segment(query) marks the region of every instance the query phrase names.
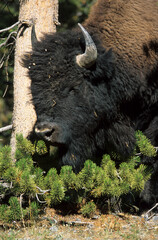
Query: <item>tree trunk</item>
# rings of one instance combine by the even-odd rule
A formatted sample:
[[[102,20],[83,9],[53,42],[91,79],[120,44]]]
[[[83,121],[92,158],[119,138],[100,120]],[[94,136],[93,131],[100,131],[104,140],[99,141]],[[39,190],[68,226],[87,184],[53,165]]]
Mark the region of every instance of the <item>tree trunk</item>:
[[[14,79],[14,97],[13,120],[13,129],[11,141],[12,151],[13,154],[15,152],[16,144],[16,133],[22,133],[24,137],[28,137],[32,131],[36,120],[36,114],[33,106],[31,102],[31,94],[30,90],[31,81],[27,75],[27,69],[23,68],[21,64],[21,59],[24,54],[32,49],[31,42],[31,37],[32,37],[31,33],[32,27],[30,26],[26,27],[22,27],[20,28],[17,36],[15,54]],[[58,23],[58,0],[20,0],[19,15],[19,20],[22,22],[34,22],[36,36],[38,40],[42,37],[43,33],[56,32],[56,26]]]

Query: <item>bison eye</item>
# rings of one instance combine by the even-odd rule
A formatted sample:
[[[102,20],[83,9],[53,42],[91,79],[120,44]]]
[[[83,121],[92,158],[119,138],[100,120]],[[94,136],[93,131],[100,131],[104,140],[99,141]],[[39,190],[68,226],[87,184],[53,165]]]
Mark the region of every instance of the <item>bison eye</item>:
[[[79,86],[72,86],[74,87],[70,87],[69,92],[70,93],[79,92],[80,88],[79,90]]]
[[[72,87],[69,89],[69,93],[73,92],[75,89],[76,88]]]
[[[69,94],[73,95],[76,91],[77,93],[77,88],[73,87],[72,86],[69,90]]]

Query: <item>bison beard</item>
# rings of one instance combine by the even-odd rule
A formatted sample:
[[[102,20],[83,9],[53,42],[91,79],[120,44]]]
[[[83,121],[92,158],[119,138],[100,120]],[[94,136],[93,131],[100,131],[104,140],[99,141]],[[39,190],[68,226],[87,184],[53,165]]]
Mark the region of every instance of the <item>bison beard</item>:
[[[132,0],[114,0],[110,1],[98,0],[92,9],[90,14],[83,27],[61,33],[44,35],[43,39],[35,44],[31,53],[25,55],[23,62],[24,66],[28,68],[28,74],[32,81],[31,90],[33,98],[33,102],[37,115],[37,122],[35,127],[35,131],[37,135],[48,143],[59,147],[62,164],[67,164],[72,165],[75,171],[79,171],[83,165],[84,161],[89,158],[92,159],[99,157],[104,153],[109,153],[113,151],[121,155],[124,159],[132,154],[135,144],[135,131],[139,129],[150,139],[153,145],[158,146],[158,39],[158,6],[155,0],[140,0],[136,1]],[[151,159],[142,159],[142,161],[152,167],[153,173],[150,181],[148,181],[143,192],[141,194],[141,198],[146,204],[153,205],[158,201],[158,163],[157,158]]]

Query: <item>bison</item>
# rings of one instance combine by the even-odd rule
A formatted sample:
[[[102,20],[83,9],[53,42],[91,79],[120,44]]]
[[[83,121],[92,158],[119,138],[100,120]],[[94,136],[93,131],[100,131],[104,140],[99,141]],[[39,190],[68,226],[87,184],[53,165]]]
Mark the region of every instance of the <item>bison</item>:
[[[132,154],[135,146],[135,131],[140,130],[149,138],[154,146],[158,146],[158,3],[154,0],[98,0],[92,8],[88,18],[84,23],[75,29],[53,34],[45,34],[43,38],[34,44],[32,52],[25,55],[24,64],[28,71],[29,76],[32,81],[31,88],[33,102],[37,115],[37,122],[35,128],[35,132],[39,137],[44,139],[47,143],[58,147],[62,164],[72,165],[75,171],[79,171],[86,159],[94,159],[101,156],[104,153],[109,153],[113,151],[120,155],[125,159]],[[141,160],[152,167],[152,178],[147,183],[141,195],[142,200],[149,205],[155,204],[158,200],[158,163],[157,158],[147,159]]]

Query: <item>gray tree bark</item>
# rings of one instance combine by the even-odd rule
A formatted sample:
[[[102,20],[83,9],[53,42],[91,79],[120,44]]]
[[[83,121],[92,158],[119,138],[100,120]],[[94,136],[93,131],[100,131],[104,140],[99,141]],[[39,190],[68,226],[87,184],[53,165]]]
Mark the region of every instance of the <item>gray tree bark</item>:
[[[31,40],[31,33],[32,29],[31,24],[33,21],[35,28],[36,36],[38,40],[41,38],[44,33],[55,32],[56,30],[56,26],[58,23],[58,0],[20,0],[19,15],[19,21],[30,24],[26,27],[26,25],[22,25],[18,32],[16,43],[15,55],[14,76],[14,97],[13,120],[13,128],[11,140],[12,153],[14,153],[16,148],[16,133],[22,133],[24,137],[28,137],[31,132],[32,132],[34,125],[36,121],[36,115],[35,110],[31,102],[31,93],[29,89],[31,85],[31,81],[27,75],[27,70],[22,66],[21,61],[23,55],[32,49]]]

